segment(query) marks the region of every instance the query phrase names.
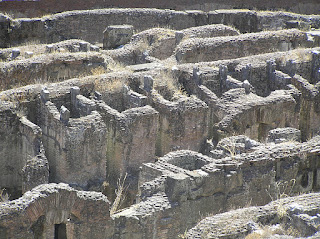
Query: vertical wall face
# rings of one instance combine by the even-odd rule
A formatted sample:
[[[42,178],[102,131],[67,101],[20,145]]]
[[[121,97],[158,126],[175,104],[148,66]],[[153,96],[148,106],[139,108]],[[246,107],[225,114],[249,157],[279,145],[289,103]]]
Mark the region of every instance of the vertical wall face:
[[[40,102],[40,111],[39,124],[43,131],[43,142],[50,167],[50,182],[65,182],[80,188],[89,189],[99,185],[105,180],[106,170],[105,151],[106,153],[106,129],[101,117],[96,111],[85,110],[85,104],[78,114],[86,115],[79,118],[68,118],[64,119],[63,112],[59,113],[55,105],[50,101],[45,102],[41,97]],[[78,107],[80,103],[74,106],[79,111]],[[64,107],[65,112],[69,110]],[[91,101],[87,99],[85,101]]]
[[[161,156],[173,150],[182,149],[188,149],[196,151],[200,151],[208,132],[208,106],[203,102],[198,99],[186,98],[183,97],[176,101],[171,102],[165,99],[157,93],[153,93],[153,106],[160,114],[160,122],[156,150],[157,156]]]
[[[66,132],[63,128],[63,124],[59,120],[60,115],[57,109],[52,102],[44,102],[40,98],[39,109],[40,109],[38,123],[42,130],[43,134],[43,143],[45,150],[46,157],[48,158],[50,170],[49,179],[50,182],[60,182],[58,181],[61,177],[58,168],[58,161],[65,156],[62,149],[64,145],[64,141]],[[66,166],[64,164],[60,166]]]
[[[24,165],[23,157],[22,152],[22,140],[19,133],[19,119],[17,115],[13,113],[9,110],[4,110],[0,112],[0,136],[1,134],[0,141],[0,188],[6,188],[7,192],[12,195],[13,198],[21,195],[22,186],[21,171]]]
[[[113,230],[109,212],[109,207],[110,203],[106,197],[101,193],[81,191],[77,191],[65,184],[43,184],[26,193],[20,198],[0,205],[1,216],[0,229],[0,234],[1,238],[23,238],[27,239],[38,238],[61,238],[58,236],[65,236],[69,239],[83,239],[93,237],[98,239],[107,238],[111,238]],[[2,213],[9,211],[13,213]]]
[[[4,110],[6,109],[0,111],[0,123],[1,127],[0,132],[1,137],[0,138],[0,188],[5,188],[7,193],[11,195],[11,199],[21,196],[22,193],[32,188],[31,185],[35,186],[44,183],[48,183],[48,171],[46,158],[44,156],[42,150],[41,133],[41,129],[28,120],[27,118],[18,116],[10,110]],[[37,170],[40,170],[38,176],[35,176]]]
[[[106,135],[106,129],[101,117],[95,110],[91,114],[77,119],[70,119],[70,125],[65,128],[66,134],[64,149],[65,153],[64,157],[58,162],[57,169],[64,173],[64,178],[70,183],[81,184],[78,186],[83,186],[89,188],[92,186],[97,186],[104,181],[106,173],[106,163],[105,159],[106,145],[105,141]],[[65,169],[63,166],[63,161],[65,164]]]
[[[48,183],[49,171],[48,162],[45,156],[42,141],[42,132],[39,126],[36,125],[29,121],[25,116],[20,119],[19,131],[21,136],[22,144],[21,154],[22,152],[23,161],[25,164],[21,172],[22,176],[22,194],[36,186],[44,183]]]
[[[158,129],[159,113],[149,106],[134,108],[126,110],[121,113],[102,102],[99,102],[98,106],[98,110],[101,114],[104,121],[107,127],[107,133],[106,137],[107,147],[106,151],[107,175],[107,180],[111,185],[112,187],[116,187],[118,179],[128,173],[127,179],[130,189],[136,193],[138,180],[139,168],[143,163],[149,162],[153,162],[155,158],[155,148]]]
[[[320,184],[318,178],[319,166],[319,138],[318,136],[307,142],[301,143],[289,141],[279,145],[269,144],[245,149],[246,142],[237,141],[237,147],[243,147],[240,154],[236,154],[233,158],[229,157],[217,159],[210,158],[191,151],[180,151],[172,152],[162,157],[155,163],[144,164],[141,173],[141,194],[144,198],[140,203],[118,214],[121,220],[116,217],[116,226],[124,226],[126,219],[130,224],[127,229],[123,227],[123,238],[129,238],[139,233],[142,238],[151,238],[155,235],[165,235],[165,238],[170,238],[183,228],[191,226],[200,219],[199,215],[211,213],[215,214],[235,208],[251,205],[263,205],[286,194],[304,193],[319,189]],[[141,220],[151,227],[145,226],[143,230],[134,230],[139,227]],[[141,216],[140,211],[147,211],[150,210],[150,216],[146,217]],[[157,198],[161,192],[165,193],[161,201]],[[167,199],[172,207],[166,207]],[[307,151],[311,148],[315,149],[312,153]],[[170,225],[166,228],[163,221]],[[134,220],[137,216],[140,220]]]
[[[125,163],[129,169],[138,172],[140,166],[144,163],[153,161],[155,156],[155,151],[156,137],[158,129],[158,125],[159,113],[149,106],[145,106],[140,108],[130,109],[123,112],[123,113],[127,119],[130,135],[131,133],[131,140],[130,145],[125,145],[125,155],[127,155],[125,158]]]
[[[6,16],[2,14],[0,14],[0,48],[10,47],[9,46],[10,41],[9,37],[9,33],[8,29],[10,28],[10,24],[11,20]]]

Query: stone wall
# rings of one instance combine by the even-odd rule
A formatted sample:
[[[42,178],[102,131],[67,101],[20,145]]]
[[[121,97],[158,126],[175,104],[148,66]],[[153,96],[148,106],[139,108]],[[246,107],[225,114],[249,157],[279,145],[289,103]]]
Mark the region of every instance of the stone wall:
[[[193,228],[185,234],[185,238],[209,238],[213,237],[218,238],[245,238],[246,236],[250,238],[258,238],[264,235],[267,235],[271,238],[277,238],[281,237],[286,238],[315,238],[319,237],[317,227],[319,208],[318,210],[319,193],[312,193],[312,194],[283,198],[272,202],[262,207],[250,207],[242,209],[232,210],[228,212],[203,219]],[[284,216],[280,213],[279,208],[287,215]]]
[[[4,12],[14,13],[18,16],[35,17],[50,13],[53,13],[71,10],[80,10],[113,7],[136,8],[136,7],[145,8],[159,8],[166,9],[185,10],[187,9],[209,11],[220,9],[227,9],[231,8],[242,9],[246,8],[264,10],[284,10],[305,14],[319,14],[319,3],[315,0],[301,1],[303,0],[295,0],[289,3],[283,0],[279,1],[274,0],[266,2],[261,0],[257,1],[247,0],[242,1],[226,0],[203,0],[196,2],[189,0],[170,1],[152,2],[148,2],[144,0],[137,0],[129,1],[123,0],[117,1],[111,0],[105,1],[97,0],[88,2],[81,0],[76,5],[73,1],[49,0],[51,1],[39,2],[28,2],[12,1],[14,2],[5,1],[0,3],[0,7]]]
[[[88,238],[94,235],[95,238],[110,238],[113,232],[113,228],[107,227],[105,223],[110,219],[109,208],[110,202],[103,194],[94,192],[77,191],[65,184],[43,184],[26,193],[20,198],[0,205],[0,214],[2,219],[0,223],[0,238],[56,238],[58,233],[57,229],[61,224],[65,227],[64,232],[67,238]]]
[[[318,133],[319,128],[318,115],[318,98],[319,94],[316,84],[309,83],[315,81],[315,77],[311,73],[318,67],[314,59],[318,48],[313,48],[304,50],[298,49],[286,53],[284,52],[271,53],[229,60],[225,60],[196,64],[185,64],[179,65],[178,75],[179,79],[188,93],[196,95],[209,106],[211,127],[209,128],[213,130],[219,121],[218,127],[230,135],[240,131],[253,138],[261,140],[265,139],[267,131],[274,127],[282,127],[289,126],[301,129],[303,141]],[[246,94],[242,84],[243,80],[248,80],[252,86],[250,94]],[[283,105],[280,113],[277,109],[277,105]],[[250,97],[254,95],[254,99]],[[277,117],[281,115],[281,119]]]
[[[181,43],[177,48],[175,53],[177,61],[181,63],[213,61],[224,59],[228,59],[237,58],[277,51],[287,51],[298,47],[307,45],[307,37],[304,33],[297,30],[284,30],[284,31],[243,34],[239,36],[215,38],[193,39],[187,40]]]
[[[31,122],[24,117],[19,116],[15,113],[12,112],[12,106],[6,105],[3,101],[1,112],[1,137],[1,148],[0,152],[1,164],[1,174],[0,187],[5,188],[7,193],[13,198],[16,198],[26,191],[39,184],[48,182],[48,169],[47,160],[44,155],[41,137],[42,135],[41,129],[36,125]],[[37,164],[37,167],[29,168],[33,164]]]
[[[201,215],[214,214],[236,207],[244,207],[248,205],[248,200],[251,205],[263,205],[277,197],[280,183],[289,183],[286,192],[305,192],[313,189],[317,191],[320,185],[317,180],[319,167],[319,151],[315,150],[311,153],[307,153],[309,147],[319,148],[319,138],[315,137],[311,141],[301,144],[290,142],[276,146],[272,145],[263,146],[248,140],[240,141],[230,138],[228,142],[237,145],[235,155],[228,157],[219,159],[210,158],[191,151],[183,151],[173,152],[161,158],[155,163],[144,164],[140,176],[141,190],[140,194],[141,202],[115,215],[116,231],[120,231],[117,238],[150,238],[162,236],[166,238],[171,238],[179,232],[183,234],[185,227],[189,227],[197,221]],[[142,221],[151,226],[140,227]],[[225,154],[230,155],[230,153],[224,145]],[[140,214],[151,214],[148,218]],[[288,151],[288,143],[292,150]]]
[[[170,101],[165,99],[156,92],[152,92],[152,106],[160,113],[159,130],[157,141],[156,152],[157,156],[161,156],[173,150],[184,149],[188,149],[198,151],[200,151],[207,136],[208,124],[208,106],[203,102],[196,98],[191,98],[182,96],[178,99]]]
[[[106,144],[105,140],[106,134],[106,127],[97,111],[88,111],[79,118],[74,118],[70,117],[70,111],[65,106],[61,106],[60,113],[54,103],[48,98],[50,93],[43,89],[41,98],[39,101],[39,110],[38,123],[43,132],[43,142],[50,168],[50,182],[64,182],[85,189],[94,188],[101,185],[105,179],[106,171],[106,163],[105,158]]]
[[[92,52],[90,53],[76,53],[70,54],[66,53],[58,54],[49,54],[45,56],[41,56],[30,59],[25,59],[14,61],[0,63],[0,79],[1,77],[0,89],[9,89],[13,87],[36,83],[41,83],[66,79],[84,75],[91,74],[91,71],[98,67],[105,67],[106,65],[101,54]]]
[[[156,27],[161,27],[179,30],[187,28],[211,24],[222,24],[235,26],[241,33],[262,31],[263,29],[272,30],[278,30],[287,28],[287,21],[297,21],[307,28],[311,26],[316,28],[320,26],[320,21],[318,16],[313,16],[301,15],[290,13],[274,13],[270,12],[262,13],[258,13],[254,11],[232,10],[219,10],[210,12],[194,11],[181,11],[150,9],[101,9],[97,10],[77,11],[66,12],[40,18],[35,18],[27,19],[23,18],[19,19],[13,19],[1,14],[0,34],[3,36],[0,47],[5,47],[14,46],[18,44],[35,41],[42,43],[51,43],[71,39],[81,39],[92,43],[103,42],[103,32],[108,25],[115,25],[128,24],[133,25],[136,31],[140,31]]]
[[[119,178],[123,176],[127,171],[128,175],[128,181],[130,181],[130,189],[136,191],[139,168],[142,163],[146,162],[150,162],[154,160],[155,152],[156,137],[158,129],[158,121],[159,113],[149,106],[134,108],[126,110],[121,113],[102,102],[98,102],[98,109],[107,127],[107,134],[105,139],[107,146],[106,154],[107,170],[107,181],[115,188]]]
[[[172,238],[180,233],[184,233],[186,228],[194,226],[201,216],[210,213],[220,213],[235,207],[245,207],[250,199],[251,205],[264,205],[279,194],[279,182],[296,182],[289,185],[288,192],[305,192],[319,189],[318,173],[320,169],[319,160],[319,140],[318,136],[305,143],[287,141],[276,145],[272,144],[263,145],[242,136],[238,136],[225,139],[214,149],[216,158],[211,158],[192,151],[179,151],[170,153],[161,158],[155,163],[144,164],[141,173],[140,202],[109,217],[109,201],[100,193],[77,191],[64,184],[51,184],[38,186],[19,199],[0,205],[1,219],[1,228],[0,232],[2,237],[32,238],[36,235],[55,236],[54,228],[61,224],[66,226],[65,232],[68,238],[86,238],[93,235],[97,238]],[[233,155],[227,150],[226,144],[236,144],[236,151]],[[218,151],[220,155],[217,159]],[[310,148],[314,149],[311,153]]]

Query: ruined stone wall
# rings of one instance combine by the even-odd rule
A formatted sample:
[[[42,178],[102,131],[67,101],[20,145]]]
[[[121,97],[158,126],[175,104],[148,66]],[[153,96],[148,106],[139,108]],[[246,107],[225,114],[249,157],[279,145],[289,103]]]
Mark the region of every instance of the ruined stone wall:
[[[285,31],[271,32],[267,32],[244,34],[239,36],[215,38],[193,39],[185,41],[178,46],[175,53],[177,61],[181,63],[215,61],[223,59],[228,59],[244,57],[252,55],[278,51],[287,51],[307,44],[307,39],[305,33],[295,30],[283,30]]]
[[[185,238],[208,238],[212,237],[221,238],[243,238],[247,237],[258,238],[269,233],[272,238],[282,237],[289,238],[295,238],[299,237],[306,238],[315,238],[319,237],[316,222],[318,219],[318,209],[319,193],[310,193],[310,194],[278,199],[262,207],[250,207],[242,209],[237,209],[217,215],[211,216],[203,220],[185,234]],[[279,211],[280,206],[286,214],[284,217]],[[276,223],[277,227],[273,227]]]
[[[98,53],[80,53],[70,54],[66,53],[61,55],[55,54],[50,54],[44,57],[42,56],[30,59],[25,59],[8,62],[0,62],[0,79],[1,77],[0,89],[9,89],[18,85],[25,85],[39,82],[54,81],[71,78],[91,73],[92,70],[98,67],[104,67],[105,63],[103,57]]]
[[[318,55],[317,48],[303,50],[299,49],[286,52],[271,53],[229,60],[223,60],[199,64],[184,64],[179,66],[179,80],[189,94],[196,94],[198,97],[209,105],[212,125],[216,124],[220,121],[219,125],[220,129],[226,132],[230,135],[234,132],[240,131],[255,139],[263,140],[266,136],[266,132],[274,127],[282,127],[289,126],[301,129],[304,141],[317,133],[319,129],[318,115],[319,110],[317,105],[319,93],[316,84],[310,83],[316,81],[317,75],[311,73],[316,71],[318,65],[315,63]],[[234,89],[237,88],[242,88],[242,82],[247,79],[252,85],[251,92],[255,94],[254,99],[249,95],[245,95],[243,89]],[[277,105],[283,105],[280,112]],[[225,108],[228,103],[233,102],[232,104]],[[194,69],[198,69],[195,74]]]
[[[48,172],[47,161],[43,153],[43,148],[41,138],[41,129],[36,125],[32,123],[24,117],[20,117],[15,113],[12,112],[12,108],[4,103],[1,110],[1,152],[1,173],[0,188],[6,188],[7,193],[13,198],[18,197],[27,190],[32,189],[31,185],[37,185],[48,182]],[[27,170],[26,169],[31,163],[41,163],[37,167]]]
[[[76,4],[71,1],[52,0],[48,1],[34,2],[28,2],[12,1],[14,2],[5,1],[0,3],[0,8],[7,12],[17,13],[17,15],[32,17],[36,17],[41,15],[71,10],[80,10],[111,7],[119,7],[132,8],[136,7],[145,8],[152,8],[173,9],[177,10],[196,9],[206,11],[210,11],[218,9],[224,9],[233,8],[242,9],[246,8],[264,10],[269,10],[271,9],[276,10],[283,9],[299,13],[308,14],[318,14],[319,4],[316,0],[310,0],[306,1],[298,0],[291,1],[290,4],[286,1],[283,0],[279,1],[274,0],[266,2],[261,0],[257,1],[247,0],[241,1],[229,0],[225,1],[221,0],[203,0],[196,2],[189,0],[170,1],[152,2],[148,2],[144,0],[138,0],[128,1],[124,0],[116,1],[112,0],[104,1],[99,0],[91,1],[90,2],[81,0]]]
[[[216,213],[238,207],[246,207],[249,201],[251,205],[263,205],[276,198],[279,192],[279,182],[291,183],[286,190],[292,192],[306,192],[312,190],[318,190],[319,186],[318,177],[319,165],[319,138],[316,137],[309,142],[301,144],[291,142],[277,146],[270,145],[261,147],[252,141],[245,139],[242,146],[234,139],[229,139],[229,144],[235,144],[242,149],[236,149],[236,155],[229,158],[214,159],[189,151],[173,152],[161,158],[155,163],[144,164],[141,173],[141,202],[115,215],[116,231],[120,229],[119,238],[128,238],[133,237],[152,238],[160,235],[166,238],[171,238],[179,232],[183,234],[183,228],[190,226],[198,220],[201,214]],[[153,214],[148,222],[148,217],[140,217],[141,212]],[[150,225],[157,225],[150,227],[140,227],[141,220]],[[313,152],[307,152],[309,147],[316,148]],[[227,149],[222,147],[226,153],[230,153]],[[170,226],[160,226],[165,224]]]
[[[42,140],[42,131],[40,127],[29,121],[25,116],[20,119],[20,126],[19,126],[21,141],[22,139],[21,152],[22,156],[25,163],[21,172],[22,182],[22,193],[32,189],[33,188],[38,185],[49,182],[49,172],[48,161],[45,155]]]
[[[138,174],[140,165],[145,162],[149,162],[154,160],[155,152],[156,137],[158,129],[158,112],[149,106],[129,109],[121,113],[102,102],[98,102],[98,110],[101,114],[104,121],[107,127],[107,134],[105,139],[107,146],[106,152],[107,172],[107,178],[111,185],[115,187],[118,179],[127,172],[129,177],[128,179],[131,183],[130,189],[136,190]]]
[[[112,235],[113,229],[104,225],[110,220],[109,207],[110,202],[103,194],[94,192],[77,191],[65,184],[43,184],[26,193],[20,198],[0,205],[0,214],[2,219],[0,225],[0,238],[40,238],[38,237],[52,238],[57,237],[55,229],[59,224],[64,224],[66,228],[66,234],[67,238],[88,238],[94,235],[95,238],[108,238]]]
[[[320,21],[318,16],[301,16],[297,14],[289,13],[273,13],[269,12],[263,13],[258,13],[254,11],[232,10],[219,10],[210,12],[194,11],[189,11],[185,12],[181,11],[149,9],[100,9],[98,10],[76,11],[61,13],[50,16],[40,18],[24,19],[13,19],[1,14],[0,34],[3,36],[0,47],[8,47],[27,42],[51,43],[71,39],[81,39],[92,43],[103,42],[103,32],[107,26],[111,25],[128,24],[133,25],[136,30],[140,31],[155,27],[161,27],[179,30],[180,29],[211,24],[220,24],[231,25],[235,27],[242,33],[262,31],[263,29],[276,30],[288,28],[287,21],[297,21],[307,28],[311,26],[316,28],[320,26]]]
[[[88,112],[86,115],[79,118],[65,118],[63,110],[59,113],[56,107],[51,101],[47,101],[41,97],[39,104],[39,114],[38,123],[43,131],[43,142],[50,168],[50,182],[65,182],[80,188],[93,188],[100,185],[105,180],[106,164],[105,159],[106,141],[105,143],[106,131],[105,126],[100,115],[96,111]]]
[[[173,150],[182,149],[188,149],[198,151],[200,151],[207,135],[208,123],[208,108],[205,103],[195,98],[195,99],[183,97],[174,101],[170,101],[165,99],[160,95],[153,91],[152,96],[153,106],[160,114],[159,131],[157,141],[157,148],[156,152],[157,156],[161,156]]]
[[[296,107],[296,102],[293,97],[287,94],[287,92],[277,91],[279,92],[274,92],[269,96],[263,99],[262,98],[250,99],[243,95],[244,96],[243,100],[237,101],[236,99],[234,106],[227,110],[229,113],[223,117],[223,118],[219,123],[219,129],[230,135],[234,132],[242,132],[250,137],[254,139],[259,139],[259,141],[263,141],[266,137],[268,131],[274,128],[290,126],[293,127],[298,127],[298,117],[299,113],[295,111]],[[222,96],[228,98],[230,95],[240,93],[240,90],[233,90]],[[241,102],[246,102],[246,104],[242,104]],[[224,104],[222,100],[221,104]]]
[[[1,181],[1,186],[10,189],[17,190],[21,191],[22,181],[21,182],[20,172],[24,166],[23,157],[20,153],[21,147],[21,141],[18,137],[17,139],[18,133],[19,118],[16,115],[12,113],[10,109],[5,109],[1,111],[1,120],[1,155]]]
[[[12,30],[9,35],[10,41],[7,45],[15,45],[27,41],[32,41],[36,40],[45,43],[50,43],[70,39],[80,39],[88,41],[92,43],[98,42],[102,42],[103,38],[103,32],[108,25],[131,24],[138,30],[143,30],[154,27],[167,27],[169,26],[175,29],[183,29],[188,27],[197,26],[196,18],[191,14],[184,12],[166,10],[146,9],[99,9],[101,10],[79,11],[67,12],[54,15],[48,18],[47,17],[34,19],[18,19],[12,22],[10,26]],[[82,29],[86,29],[84,33]],[[5,34],[6,29],[3,29]]]
[[[290,183],[290,193],[304,193],[320,190],[319,136],[312,138],[320,129],[319,106],[319,49],[291,50],[297,46],[310,47],[311,37],[297,30],[240,34],[235,28],[210,25],[178,31],[156,28],[136,34],[133,41],[126,45],[130,48],[138,38],[149,41],[146,48],[139,49],[141,54],[145,53],[145,59],[140,61],[139,56],[134,56],[136,47],[121,59],[130,55],[129,64],[152,62],[133,66],[109,68],[110,74],[103,69],[92,76],[51,84],[25,87],[0,93],[0,98],[15,102],[29,119],[12,112],[10,107],[4,109],[0,116],[5,128],[0,130],[8,140],[0,145],[0,157],[5,157],[6,165],[13,156],[26,163],[22,165],[7,165],[16,167],[11,179],[18,175],[23,182],[14,186],[26,191],[42,183],[62,181],[77,189],[99,190],[103,180],[103,190],[113,200],[118,181],[122,177],[128,192],[124,209],[112,215],[101,215],[108,206],[104,196],[76,191],[65,186],[42,185],[16,201],[0,205],[0,235],[27,238],[46,236],[51,238],[64,227],[68,237],[73,238],[85,237],[122,239],[127,238],[174,238],[192,226],[208,213],[218,214],[236,207],[248,207],[248,199],[252,205],[263,205],[279,196],[279,183]],[[176,25],[181,19],[196,19],[194,24],[199,25],[212,21],[235,24],[241,32],[259,31],[261,26],[257,13],[251,11],[181,12],[150,10],[123,10],[125,19],[118,9],[110,11],[119,15],[121,21],[131,20],[147,12],[146,21],[155,13],[162,16],[173,16]],[[50,24],[60,31],[55,37],[83,34],[79,24],[92,18],[102,20],[106,10],[66,13],[53,16]],[[204,49],[212,47],[205,55],[210,55],[207,62],[193,62],[193,52],[189,54],[192,64],[178,64],[173,57],[163,60],[172,53],[176,44],[181,41],[181,37],[186,37],[191,49],[193,43],[199,41]],[[267,14],[259,19],[271,29],[285,28],[295,16],[285,15],[273,20]],[[64,48],[71,52],[83,46],[89,47],[87,42],[71,40],[41,47],[59,51]],[[218,61],[209,61],[215,51],[215,44],[223,39],[233,40],[218,57]],[[120,49],[99,51],[105,58],[114,57]],[[238,46],[252,56],[242,57],[234,52]],[[20,19],[21,26],[32,30],[33,23]],[[60,29],[67,19],[72,23],[67,33]],[[19,145],[18,153],[6,149],[15,143]],[[76,72],[83,63],[88,66],[93,62],[77,61]],[[9,59],[5,66],[14,65],[18,60]],[[253,54],[271,51],[284,51],[258,55]],[[31,198],[31,209],[24,203]],[[171,45],[167,52],[157,48],[166,48],[167,44]],[[204,60],[195,54],[195,61]],[[36,57],[35,61],[49,59]],[[223,53],[227,58],[240,57],[236,59],[224,59]],[[43,24],[41,19],[34,26]],[[217,30],[218,37],[210,30]],[[17,136],[8,138],[12,132]],[[41,54],[50,53],[42,49]],[[238,134],[244,134],[259,141]],[[30,34],[30,39],[37,36]],[[85,27],[91,27],[92,22]],[[128,17],[132,13],[134,18]]]

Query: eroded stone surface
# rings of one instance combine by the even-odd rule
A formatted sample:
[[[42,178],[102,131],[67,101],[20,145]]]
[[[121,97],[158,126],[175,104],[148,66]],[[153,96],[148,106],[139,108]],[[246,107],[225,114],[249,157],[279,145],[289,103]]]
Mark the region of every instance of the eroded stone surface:
[[[319,34],[319,16],[279,12],[262,12],[249,10],[185,11],[150,9],[98,9],[92,10],[65,12],[34,19],[13,19],[0,13],[0,45],[7,48],[0,49],[0,123],[0,189],[9,194],[9,201],[0,203],[0,238],[55,238],[64,235],[68,238],[110,238],[114,239],[141,238],[204,238],[208,237],[229,238],[260,237],[267,230],[276,238],[291,238],[293,233],[301,237],[317,238],[319,234],[319,208],[317,192],[320,188],[320,131]],[[100,49],[103,45],[103,30],[110,25],[118,25],[116,35],[127,35],[112,39],[107,35],[104,41],[112,40],[111,49]],[[122,189],[125,200],[116,197]],[[213,215],[198,224],[208,214]]]

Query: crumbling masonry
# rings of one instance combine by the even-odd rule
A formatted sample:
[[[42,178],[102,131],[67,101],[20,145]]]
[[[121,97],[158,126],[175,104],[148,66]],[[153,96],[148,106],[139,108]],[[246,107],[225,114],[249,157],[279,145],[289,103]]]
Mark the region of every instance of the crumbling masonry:
[[[286,238],[319,238],[320,227],[320,83],[320,15],[301,15],[293,13],[252,11],[248,10],[184,11],[149,9],[100,9],[65,12],[39,18],[13,19],[5,14],[0,14],[0,170],[0,238],[108,238],[113,239],[170,238],[262,238],[267,228],[276,239],[280,234]],[[123,204],[114,209],[122,179],[124,182]]]

